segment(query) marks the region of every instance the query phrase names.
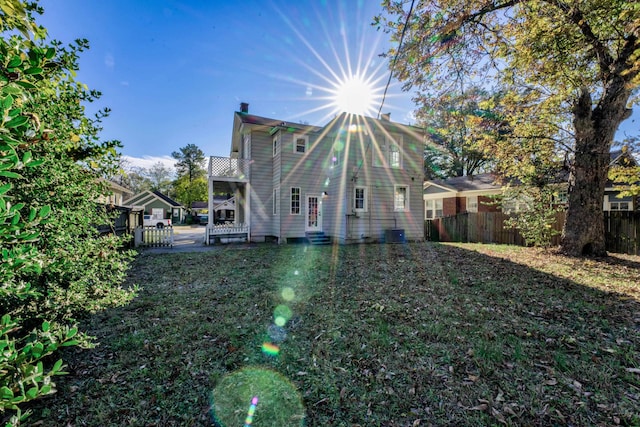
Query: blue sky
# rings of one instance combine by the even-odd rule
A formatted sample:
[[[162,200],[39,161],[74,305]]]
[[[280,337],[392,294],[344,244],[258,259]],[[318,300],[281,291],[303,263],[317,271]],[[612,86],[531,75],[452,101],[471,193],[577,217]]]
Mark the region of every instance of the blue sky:
[[[336,106],[331,104],[331,89],[352,74],[365,75],[376,88],[371,117],[376,115],[389,74],[386,60],[378,56],[389,47],[388,35],[371,26],[373,16],[380,12],[380,2],[375,0],[249,1],[110,0],[106,1],[69,0],[41,0],[45,12],[38,21],[49,30],[49,36],[66,43],[78,38],[88,38],[92,48],[81,56],[78,80],[104,93],[95,107],[110,107],[113,113],[104,122],[103,139],[119,139],[123,144],[122,154],[136,159],[132,163],[146,166],[190,143],[198,145],[208,155],[229,156],[233,112],[239,110],[239,102],[248,102],[250,114],[322,126],[336,114]],[[396,81],[392,81],[382,112],[390,112],[392,120],[412,124],[413,103]]]
[[[200,147],[206,155],[229,156],[233,112],[246,101],[252,114],[289,121],[323,125],[338,111],[332,100],[335,86],[353,74],[364,76],[375,89],[368,116],[376,117],[389,74],[387,60],[378,56],[389,47],[388,35],[370,25],[374,16],[380,12],[380,0],[265,0],[227,1],[219,0],[40,0],[46,12],[38,21],[48,29],[50,36],[66,43],[78,38],[88,38],[92,48],[81,56],[78,79],[104,95],[92,109],[110,107],[113,113],[104,122],[103,139],[119,139],[123,144],[122,154],[131,158],[131,164],[147,167],[159,160],[171,162],[170,153],[192,143]],[[382,113],[391,112],[391,120],[413,124],[411,94],[402,92],[398,83],[392,80]],[[625,134],[638,135],[638,111],[622,124],[617,139],[621,140]]]

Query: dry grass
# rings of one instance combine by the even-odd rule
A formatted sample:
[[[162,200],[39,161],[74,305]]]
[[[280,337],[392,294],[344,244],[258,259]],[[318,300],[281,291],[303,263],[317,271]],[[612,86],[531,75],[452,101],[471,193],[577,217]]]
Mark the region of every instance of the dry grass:
[[[251,248],[230,246],[220,252],[140,255],[129,278],[144,289],[131,305],[85,320],[84,324],[101,344],[96,349],[68,353],[69,375],[58,379],[59,394],[35,404],[31,422],[64,426],[104,426],[243,425],[254,396],[258,398],[251,426],[305,425],[309,426],[574,425],[640,425],[640,257],[614,256],[604,260],[579,260],[519,247],[461,244],[412,244],[321,247],[259,245]],[[266,341],[279,346],[275,357],[260,350]],[[281,329],[274,326],[274,312],[287,322]]]

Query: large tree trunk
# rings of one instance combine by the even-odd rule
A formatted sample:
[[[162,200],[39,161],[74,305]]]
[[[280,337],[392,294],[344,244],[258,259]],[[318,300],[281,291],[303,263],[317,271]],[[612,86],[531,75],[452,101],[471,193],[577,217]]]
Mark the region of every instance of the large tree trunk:
[[[629,116],[630,112],[626,107],[628,92],[623,85],[611,84],[596,108],[592,110],[592,102],[590,94],[587,89],[583,88],[580,96],[574,107],[574,126],[576,135],[575,156],[570,168],[568,201],[569,205],[562,235],[561,250],[569,256],[606,256],[603,206],[605,185],[607,181],[610,159],[610,150],[616,130],[621,122]]]

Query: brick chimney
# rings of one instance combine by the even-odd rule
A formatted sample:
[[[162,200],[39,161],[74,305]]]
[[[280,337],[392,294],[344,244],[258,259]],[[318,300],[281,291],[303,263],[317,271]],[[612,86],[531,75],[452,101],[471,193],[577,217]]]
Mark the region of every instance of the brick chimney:
[[[245,102],[241,102],[243,103],[240,103],[240,112],[244,113],[248,113],[249,109],[249,104]]]

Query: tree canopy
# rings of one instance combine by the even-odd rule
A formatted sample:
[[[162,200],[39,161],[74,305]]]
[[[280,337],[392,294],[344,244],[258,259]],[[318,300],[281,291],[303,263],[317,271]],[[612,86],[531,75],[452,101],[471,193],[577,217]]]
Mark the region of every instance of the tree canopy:
[[[623,0],[581,0],[575,1],[539,0],[418,0],[411,3],[412,9],[407,11],[405,2],[387,0],[383,3],[387,16],[377,18],[377,23],[391,33],[392,39],[398,41],[404,35],[405,42],[399,51],[391,48],[389,55],[397,55],[393,71],[406,87],[427,91],[444,91],[460,72],[473,81],[498,87],[505,94],[495,109],[503,115],[510,137],[485,140],[485,146],[504,173],[516,176],[537,174],[539,166],[544,169],[559,162],[568,170],[569,205],[562,240],[562,249],[570,255],[605,255],[602,204],[609,163],[609,153],[619,124],[630,116],[632,104],[636,103],[640,76],[640,3]]]

